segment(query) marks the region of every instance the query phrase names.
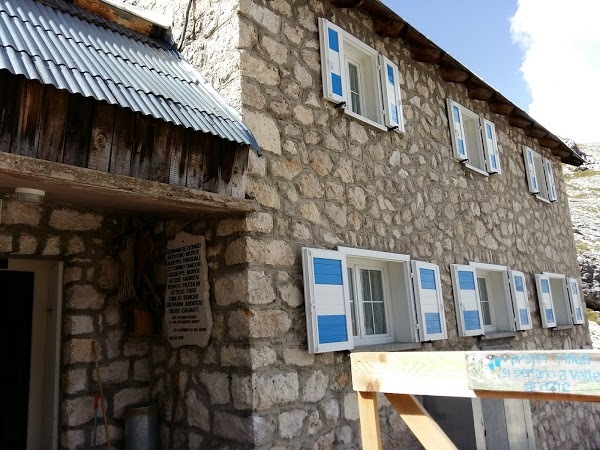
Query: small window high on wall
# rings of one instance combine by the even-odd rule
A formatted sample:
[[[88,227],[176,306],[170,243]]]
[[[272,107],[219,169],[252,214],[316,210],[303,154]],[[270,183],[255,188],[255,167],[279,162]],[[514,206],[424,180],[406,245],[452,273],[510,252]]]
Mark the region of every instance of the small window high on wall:
[[[337,251],[306,248],[302,249],[309,352],[317,353],[396,343],[411,343],[444,339],[447,335],[439,271],[438,266],[430,263],[412,260],[406,255],[342,247],[338,247]]]
[[[542,157],[539,153],[535,152],[530,148],[524,145],[523,151],[529,191],[535,195],[540,200],[553,202],[557,200],[557,191],[554,176],[552,164],[550,160]]]
[[[334,103],[350,116],[382,130],[397,129],[403,132],[404,124],[400,88],[400,78],[397,65],[371,47],[327,20],[319,18],[323,91],[324,98]]]
[[[584,320],[585,312],[579,289],[577,280],[573,278],[569,278],[562,274],[543,272],[545,273],[535,275],[542,323],[544,327],[548,328],[583,324]]]
[[[532,327],[531,316],[524,275],[522,272],[510,270],[504,266],[479,263],[471,263],[467,265],[451,265],[451,271],[459,332],[460,336],[494,335],[495,333],[529,329]]]

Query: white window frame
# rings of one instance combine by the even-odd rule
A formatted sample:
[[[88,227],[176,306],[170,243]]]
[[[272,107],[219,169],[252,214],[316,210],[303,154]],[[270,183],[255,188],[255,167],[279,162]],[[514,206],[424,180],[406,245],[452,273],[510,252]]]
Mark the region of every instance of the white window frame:
[[[523,146],[523,153],[525,169],[527,178],[529,191],[533,194],[535,198],[545,203],[554,203],[557,199],[557,190],[553,170],[553,165],[551,160],[542,156],[540,153],[527,146]],[[529,162],[529,153],[532,158],[532,163]],[[533,183],[532,178],[535,178],[535,186]],[[531,173],[532,168],[534,172],[533,177]],[[550,169],[550,174],[547,173]]]
[[[404,124],[400,91],[400,79],[398,75],[394,87],[397,91],[397,103],[399,123],[397,127],[390,128],[385,124],[389,121],[386,115],[386,109],[389,108],[384,97],[387,87],[384,89],[382,82],[381,61],[382,56],[379,52],[336,25],[323,18],[319,18],[322,74],[324,91],[324,98],[335,103],[342,109],[345,114],[370,126],[382,131],[389,131],[393,129],[400,132],[404,132]],[[340,58],[342,62],[340,69],[342,81],[342,96],[330,93],[331,85],[329,79],[328,56],[330,52],[328,46],[328,29],[334,30],[338,35],[338,51],[334,54]],[[359,68],[359,77],[361,81],[362,94],[361,99],[361,114],[354,113],[351,108],[351,99],[349,91],[349,76],[348,65],[349,61]],[[397,76],[397,66],[387,59],[394,67],[394,71]],[[363,58],[369,59],[369,64],[364,64]],[[357,54],[362,56],[357,58]]]
[[[357,69],[357,74],[358,94],[361,111],[363,110],[365,105],[364,100],[365,86],[364,88],[361,63],[346,55],[345,60],[346,67],[348,71],[348,77],[347,81],[348,91],[348,105],[349,111],[355,114],[362,115],[353,111],[354,106],[352,99],[352,95],[350,75],[349,67],[352,63]]]
[[[562,282],[561,287],[564,300],[564,304],[562,304],[556,294],[556,288],[553,289],[552,283],[550,281],[550,294],[554,310],[556,327],[569,327],[573,325],[580,325],[586,321],[577,321],[575,314],[576,314],[571,296],[571,291],[570,293],[572,279],[563,274],[547,272],[541,274],[551,280],[561,280]],[[564,312],[566,312],[566,320],[559,321],[559,315],[557,311],[558,308],[563,308]],[[585,312],[581,298],[581,294],[579,291],[578,293],[583,315]],[[579,290],[579,283],[577,283],[578,288]]]
[[[470,171],[486,177],[492,174],[501,174],[501,164],[497,139],[497,133],[494,123],[480,116],[463,105],[448,97],[447,102],[447,111],[454,158],[458,160],[464,167]],[[474,122],[476,127],[478,128],[477,139],[475,143],[471,142],[467,143],[467,134],[465,124],[465,117]],[[474,151],[481,160],[483,167],[478,167],[470,162],[473,158],[470,156]],[[454,119],[454,109],[456,106],[459,111],[460,122],[459,130],[454,129],[457,125]],[[458,141],[457,139],[460,132],[465,152],[464,156],[458,151]],[[493,135],[491,141],[487,139],[485,125],[491,125]],[[495,155],[497,167],[493,169],[488,159],[492,153]]]
[[[482,324],[484,328],[484,331],[488,333],[497,331],[497,327],[495,319],[495,311],[492,304],[493,302],[493,297],[490,290],[490,282],[488,273],[481,274],[477,273],[477,283],[479,296],[480,308],[482,312]],[[488,306],[490,314],[490,318],[491,322],[490,325],[486,325],[484,321],[484,317],[482,304],[480,279],[484,279],[485,283],[487,299]]]

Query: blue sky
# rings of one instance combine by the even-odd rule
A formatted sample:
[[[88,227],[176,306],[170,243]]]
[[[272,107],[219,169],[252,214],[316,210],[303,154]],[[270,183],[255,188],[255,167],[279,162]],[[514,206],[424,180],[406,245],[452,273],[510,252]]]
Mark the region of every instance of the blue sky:
[[[600,34],[600,0],[384,0],[385,3],[425,35],[527,112],[541,124],[557,135],[573,139],[579,143],[600,142]]]
[[[456,1],[440,0],[388,0],[384,2],[417,29],[523,109],[527,110],[531,97],[520,70],[524,54],[518,44],[513,42],[510,31],[510,20],[517,10],[517,0],[460,0]]]

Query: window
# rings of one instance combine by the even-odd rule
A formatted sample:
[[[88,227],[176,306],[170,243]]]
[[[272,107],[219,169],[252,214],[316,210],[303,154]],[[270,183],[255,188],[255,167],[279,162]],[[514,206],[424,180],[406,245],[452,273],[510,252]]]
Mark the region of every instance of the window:
[[[561,274],[543,272],[543,274],[535,274],[538,294],[538,298],[542,323],[545,328],[568,326],[584,323],[584,309],[580,294],[577,280],[573,278],[568,278]]]
[[[449,98],[447,104],[452,142],[455,158],[462,162],[467,168],[484,175],[501,172],[500,161],[495,125]]]
[[[393,343],[411,343],[443,339],[447,337],[440,278],[438,265],[411,260],[409,256],[368,250],[338,247],[337,251],[306,248],[302,249],[309,351],[313,353],[351,349],[355,347]]]
[[[524,145],[523,151],[527,176],[528,186],[531,193],[541,200],[553,202],[557,200],[557,193],[551,161]]]
[[[319,18],[323,90],[324,98],[343,108],[346,114],[382,130],[396,129],[404,131],[400,88],[400,78],[396,64],[353,36],[327,20]]]
[[[524,274],[521,272],[509,270],[504,266],[471,262],[469,265],[451,265],[451,270],[459,331],[460,336],[473,336],[501,332],[531,329],[531,318]]]

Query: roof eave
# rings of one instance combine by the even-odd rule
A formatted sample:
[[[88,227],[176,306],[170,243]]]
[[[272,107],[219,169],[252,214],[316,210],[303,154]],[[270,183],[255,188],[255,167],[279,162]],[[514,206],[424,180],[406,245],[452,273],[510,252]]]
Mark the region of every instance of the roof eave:
[[[527,113],[512,102],[457,60],[412,26],[380,0],[330,0],[331,4],[340,8],[356,8],[365,12],[373,19],[375,32],[381,37],[402,38],[410,45],[412,58],[420,62],[439,65],[444,81],[462,84],[466,87],[471,98],[478,100],[486,101],[491,112],[506,116],[508,121],[511,126],[522,129],[527,136],[537,140],[539,145],[548,149],[564,163],[576,166],[581,166],[585,162],[575,151],[570,148],[560,139],[536,121]]]

